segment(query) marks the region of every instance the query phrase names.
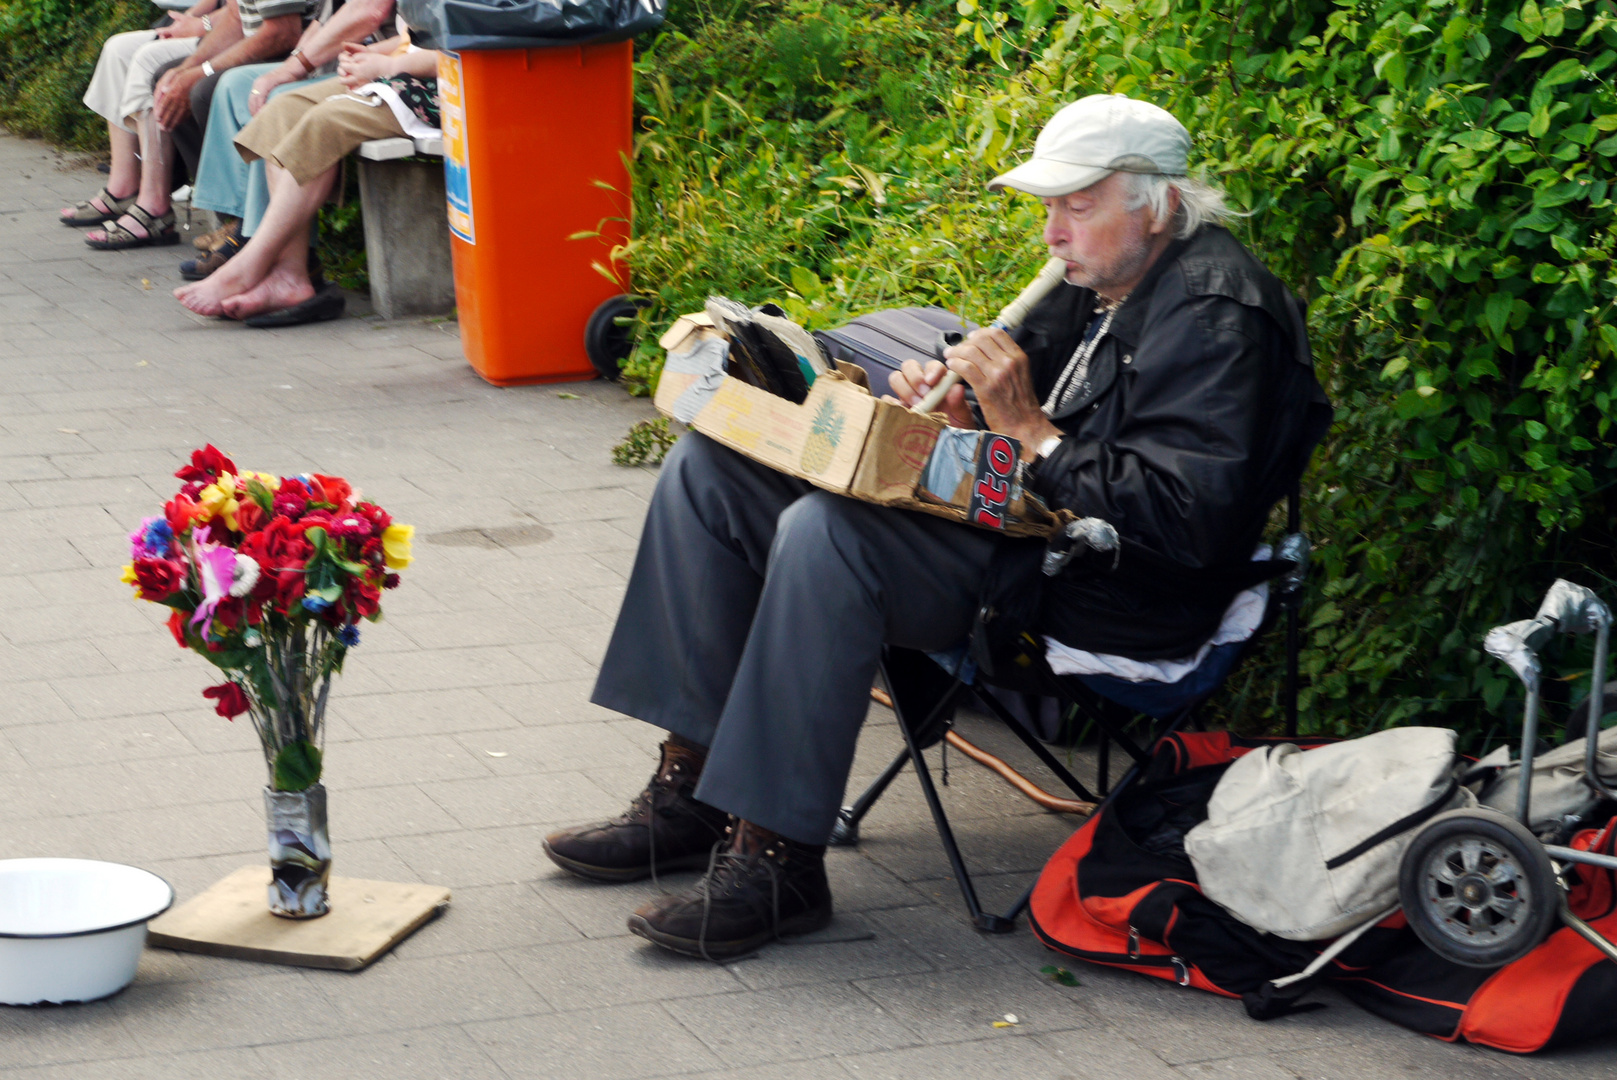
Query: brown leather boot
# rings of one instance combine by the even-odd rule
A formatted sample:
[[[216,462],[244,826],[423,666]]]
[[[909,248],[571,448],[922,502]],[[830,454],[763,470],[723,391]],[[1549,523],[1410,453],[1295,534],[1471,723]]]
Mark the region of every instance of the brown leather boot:
[[[824,846],[798,843],[745,821],[737,821],[725,848],[715,853],[708,873],[689,891],[660,897],[640,907],[627,921],[630,931],[672,951],[716,961],[745,955],[778,938],[809,933],[827,926],[832,918],[832,901],[824,866]]]
[[[706,758],[706,749],[672,735],[662,746],[662,758],[656,773],[625,813],[612,820],[553,833],[542,844],[547,857],[563,868],[588,879],[612,883],[638,880],[657,872],[706,867],[712,848],[723,839],[728,815],[695,799],[692,795]]]

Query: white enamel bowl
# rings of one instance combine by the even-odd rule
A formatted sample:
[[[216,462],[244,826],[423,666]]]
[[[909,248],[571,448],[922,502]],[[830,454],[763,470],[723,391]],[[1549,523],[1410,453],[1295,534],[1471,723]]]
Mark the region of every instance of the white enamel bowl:
[[[168,882],[146,871],[121,864],[79,859],[34,858],[0,860],[0,1004],[16,1005],[91,1001],[114,994],[132,981],[145,943],[147,921],[170,908],[175,894]]]

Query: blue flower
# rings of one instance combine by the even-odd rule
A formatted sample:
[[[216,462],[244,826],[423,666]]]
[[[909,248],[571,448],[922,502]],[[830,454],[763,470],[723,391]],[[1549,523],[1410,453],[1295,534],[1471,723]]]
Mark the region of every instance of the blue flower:
[[[351,648],[357,646],[360,641],[360,631],[356,625],[350,624],[342,627],[337,634],[339,641],[345,646]]]
[[[146,523],[143,533],[144,546],[157,557],[168,557],[173,547],[174,535],[168,522],[163,517],[155,517]]]
[[[308,611],[320,615],[331,607],[331,602],[315,595],[305,595],[302,600],[302,606]]]
[[[133,559],[152,558],[168,558],[175,552],[174,533],[163,516],[155,516],[144,519],[136,530],[130,534],[131,554]]]

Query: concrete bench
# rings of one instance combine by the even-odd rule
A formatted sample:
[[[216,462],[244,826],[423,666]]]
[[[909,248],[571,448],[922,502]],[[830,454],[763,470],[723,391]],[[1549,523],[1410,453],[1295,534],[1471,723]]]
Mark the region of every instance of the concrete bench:
[[[365,233],[372,303],[380,316],[390,319],[411,315],[444,315],[456,306],[448,226],[445,215],[446,199],[441,137],[414,139],[404,136],[367,141],[358,148],[361,209]]]

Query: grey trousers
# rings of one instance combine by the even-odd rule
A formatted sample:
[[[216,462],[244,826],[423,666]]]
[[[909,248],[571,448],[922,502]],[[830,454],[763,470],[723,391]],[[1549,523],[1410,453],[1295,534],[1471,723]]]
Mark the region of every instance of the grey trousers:
[[[625,598],[591,699],[597,704],[644,720],[711,749],[696,796],[704,802],[805,844],[825,843],[841,804],[883,643],[930,651],[948,650],[968,637],[983,577],[1000,538],[988,532],[910,511],[883,508],[835,495],[763,467],[693,431],[680,440],[661,469]]]

